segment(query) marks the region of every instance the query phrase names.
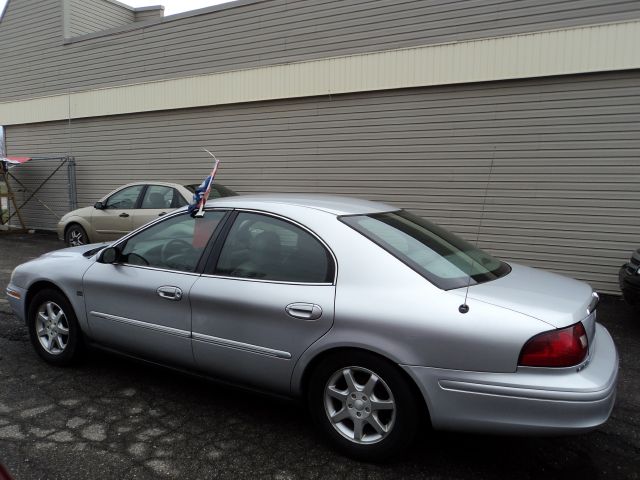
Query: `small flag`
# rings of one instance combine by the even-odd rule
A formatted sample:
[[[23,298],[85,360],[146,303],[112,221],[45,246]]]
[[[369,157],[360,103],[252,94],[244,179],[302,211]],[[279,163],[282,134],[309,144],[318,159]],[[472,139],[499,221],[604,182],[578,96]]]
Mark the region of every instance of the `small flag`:
[[[210,174],[195,191],[192,202],[187,209],[193,218],[199,218],[204,216],[204,207],[209,196],[210,192],[217,170],[220,161],[215,156],[215,155],[203,147],[204,151],[214,158],[214,166]]]
[[[207,201],[204,197],[206,192],[210,190],[212,182],[212,176],[207,176],[204,180],[196,189],[193,195],[192,201],[188,207],[188,211],[193,217],[197,213],[200,208]]]

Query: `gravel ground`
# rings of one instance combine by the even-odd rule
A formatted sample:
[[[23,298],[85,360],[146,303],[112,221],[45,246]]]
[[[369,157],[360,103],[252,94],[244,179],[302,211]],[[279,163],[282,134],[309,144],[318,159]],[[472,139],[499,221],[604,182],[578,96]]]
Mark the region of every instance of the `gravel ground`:
[[[599,310],[599,319],[611,332],[620,351],[621,365],[617,404],[609,422],[591,433],[573,437],[533,438],[485,436],[428,431],[401,460],[385,465],[371,465],[353,461],[330,451],[314,431],[304,409],[293,402],[279,400],[94,350],[82,365],[72,368],[52,368],[38,359],[29,342],[26,327],[10,311],[3,294],[13,266],[63,245],[51,235],[11,235],[0,235],[0,443],[0,460],[17,479],[150,478],[275,478],[345,478],[356,479],[409,478],[450,479],[473,478],[528,478],[637,479],[640,475],[640,366],[640,318],[617,297],[605,297]]]

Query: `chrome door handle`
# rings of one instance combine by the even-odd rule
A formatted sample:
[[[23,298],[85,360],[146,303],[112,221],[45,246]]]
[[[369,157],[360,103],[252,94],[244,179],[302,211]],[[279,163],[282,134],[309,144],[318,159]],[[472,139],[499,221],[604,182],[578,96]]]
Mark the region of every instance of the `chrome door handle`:
[[[295,318],[298,318],[306,320],[315,320],[321,317],[322,313],[322,309],[319,305],[308,303],[293,303],[286,306],[285,310],[287,314]]]
[[[169,300],[178,301],[182,299],[183,293],[181,289],[177,287],[173,286],[162,286],[157,289],[157,294],[161,297]]]

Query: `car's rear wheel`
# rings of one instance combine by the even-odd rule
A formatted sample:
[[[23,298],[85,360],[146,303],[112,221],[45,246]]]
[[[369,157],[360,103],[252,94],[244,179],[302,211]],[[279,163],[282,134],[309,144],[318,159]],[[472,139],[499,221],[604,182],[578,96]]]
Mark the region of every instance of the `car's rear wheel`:
[[[639,297],[635,296],[633,296],[629,291],[625,292],[623,289],[622,293],[623,299],[630,308],[635,311],[639,313],[640,313],[640,302]]]
[[[83,227],[77,224],[72,224],[66,229],[65,234],[65,243],[69,246],[78,246],[87,244],[89,241],[88,236],[86,232]]]
[[[55,289],[44,289],[36,294],[30,303],[28,315],[28,327],[31,341],[38,355],[49,363],[61,366],[69,365],[78,359],[82,349],[82,342],[81,333],[74,310],[64,295]]]
[[[352,457],[367,461],[381,461],[397,456],[410,445],[422,421],[423,415],[411,387],[398,367],[382,358],[367,352],[352,351],[346,355],[336,355],[326,358],[315,368],[310,379],[308,394],[309,408],[314,421],[336,449]]]

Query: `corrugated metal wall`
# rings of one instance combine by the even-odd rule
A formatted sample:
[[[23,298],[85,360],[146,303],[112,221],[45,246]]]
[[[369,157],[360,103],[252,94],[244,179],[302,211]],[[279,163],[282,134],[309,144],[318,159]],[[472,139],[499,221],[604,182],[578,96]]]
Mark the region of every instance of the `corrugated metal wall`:
[[[71,149],[77,160],[79,204],[89,204],[117,185],[142,178],[195,183],[204,176],[211,162],[199,149],[202,145],[215,151],[223,161],[218,180],[242,193],[271,191],[335,193],[386,201],[412,210],[475,241],[487,191],[479,245],[503,258],[550,269],[589,281],[602,291],[617,292],[616,270],[637,246],[640,238],[640,71],[365,93],[75,120],[70,133],[66,121],[6,128],[10,154],[59,154]]]
[[[3,75],[0,101],[12,100],[125,83],[131,83],[332,56],[566,27],[632,19],[640,17],[640,2],[636,0],[437,0],[426,1],[406,0],[390,2],[386,0],[266,0],[239,6],[230,5],[213,12],[164,22],[155,25],[65,45],[61,41],[62,17],[60,0],[10,0],[9,7],[0,25]]]

